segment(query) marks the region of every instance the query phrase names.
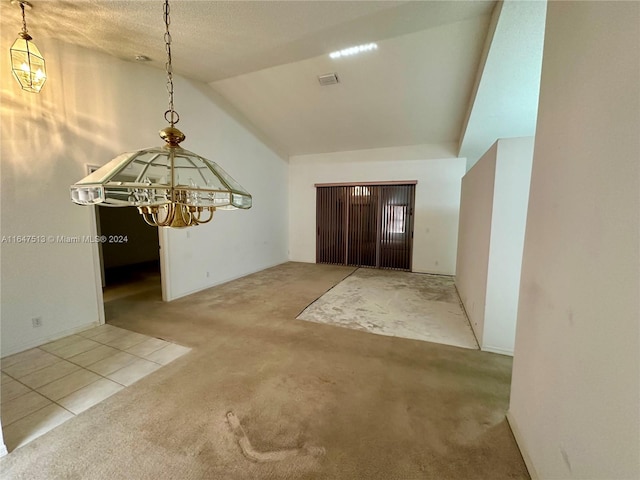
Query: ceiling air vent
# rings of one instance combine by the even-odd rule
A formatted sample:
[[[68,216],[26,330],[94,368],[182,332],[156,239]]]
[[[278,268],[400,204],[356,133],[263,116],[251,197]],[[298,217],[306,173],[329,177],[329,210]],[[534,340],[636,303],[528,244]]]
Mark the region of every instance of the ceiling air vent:
[[[318,75],[318,80],[321,86],[325,86],[330,85],[337,84],[339,81],[336,73],[327,73],[329,74]]]

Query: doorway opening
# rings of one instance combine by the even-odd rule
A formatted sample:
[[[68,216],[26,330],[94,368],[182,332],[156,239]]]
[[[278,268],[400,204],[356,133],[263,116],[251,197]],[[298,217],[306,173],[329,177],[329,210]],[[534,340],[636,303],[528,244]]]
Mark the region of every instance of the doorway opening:
[[[157,291],[165,300],[165,279],[163,273],[163,261],[160,256],[162,239],[158,228],[151,227],[144,223],[136,209],[130,208],[112,208],[95,206],[91,210],[91,227],[96,238],[101,240],[92,243],[94,268],[96,273],[96,288],[99,316],[99,324],[105,324],[105,311],[104,304],[109,301],[145,291]],[[87,173],[91,174],[101,167],[87,164]]]
[[[96,219],[100,238],[104,240],[99,243],[101,263],[101,277],[103,292],[103,301],[106,302],[146,291],[154,291],[161,295],[161,278],[159,240],[158,229],[150,226],[143,222],[137,210],[132,208],[107,208],[95,207],[96,211]]]
[[[411,271],[415,193],[416,181],[408,182],[340,184],[317,184],[316,217],[317,232],[316,253],[316,262],[354,266]]]

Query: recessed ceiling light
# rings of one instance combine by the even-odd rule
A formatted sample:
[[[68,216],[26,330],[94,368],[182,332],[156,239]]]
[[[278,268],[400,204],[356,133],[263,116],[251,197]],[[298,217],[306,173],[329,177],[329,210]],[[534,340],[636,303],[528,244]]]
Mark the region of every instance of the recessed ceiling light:
[[[330,57],[333,59],[338,58],[345,56],[349,56],[368,51],[375,50],[378,48],[377,43],[370,43],[351,47],[330,53]]]

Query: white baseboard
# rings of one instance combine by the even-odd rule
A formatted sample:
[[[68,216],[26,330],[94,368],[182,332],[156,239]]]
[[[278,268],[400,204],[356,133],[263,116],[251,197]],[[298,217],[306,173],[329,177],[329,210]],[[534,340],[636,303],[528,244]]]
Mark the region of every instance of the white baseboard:
[[[174,295],[168,293],[166,300],[163,297],[163,300],[169,302],[181,298],[200,292],[207,289],[227,283],[264,270],[288,263],[288,261],[284,261],[270,265],[264,266],[252,271],[247,272],[221,280],[211,283],[187,292]],[[170,291],[170,287],[166,290]]]
[[[525,446],[524,441],[516,422],[510,411],[508,411],[506,415],[507,420],[517,444],[521,454],[530,476],[532,480],[539,480],[540,478],[536,471],[536,470]]]

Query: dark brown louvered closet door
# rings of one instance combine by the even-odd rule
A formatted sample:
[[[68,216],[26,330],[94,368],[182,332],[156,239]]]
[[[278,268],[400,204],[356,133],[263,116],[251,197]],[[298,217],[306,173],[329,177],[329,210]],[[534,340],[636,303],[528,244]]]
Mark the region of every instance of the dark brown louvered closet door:
[[[317,185],[317,246],[316,259],[317,263],[325,263],[390,269],[411,270],[415,183],[404,184],[374,185],[367,184],[333,185],[327,186]]]

